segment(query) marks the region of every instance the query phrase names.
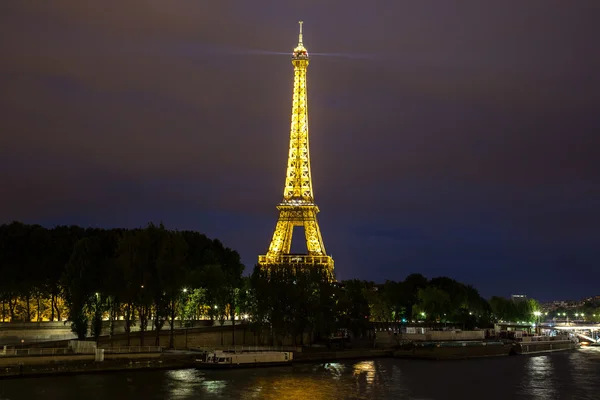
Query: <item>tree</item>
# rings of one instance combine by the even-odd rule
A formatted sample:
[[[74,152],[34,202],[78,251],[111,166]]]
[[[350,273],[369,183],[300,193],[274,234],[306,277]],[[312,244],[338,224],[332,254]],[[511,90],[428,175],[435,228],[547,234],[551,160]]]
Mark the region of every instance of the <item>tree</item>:
[[[446,314],[450,313],[452,305],[450,295],[440,288],[434,286],[430,286],[425,288],[419,289],[418,296],[419,300],[418,307],[419,311],[425,313],[425,319],[432,321],[438,321]]]
[[[400,299],[400,303],[405,310],[406,316],[412,316],[416,313],[413,311],[413,307],[419,302],[418,294],[420,289],[424,288],[428,285],[428,281],[423,275],[419,274],[409,274],[401,284],[400,289],[401,296]]]
[[[91,334],[94,338],[95,341],[97,341],[102,333],[103,325],[102,321],[103,315],[106,309],[106,300],[101,293],[96,292],[91,298],[87,306],[92,316],[91,330]]]
[[[226,275],[218,264],[214,264],[210,265],[207,265],[204,270],[204,284],[209,315],[214,320],[219,321],[220,325],[223,325],[228,313],[227,307],[229,298],[229,289],[226,283]]]
[[[157,268],[157,279],[159,287],[163,289],[163,297],[158,297],[159,301],[164,300],[166,307],[166,312],[169,317],[170,332],[169,347],[174,348],[174,331],[175,319],[177,311],[177,302],[181,299],[181,295],[186,279],[186,261],[188,246],[183,237],[177,232],[164,232],[162,237],[161,246],[156,266]],[[156,345],[159,345],[159,331],[163,326],[157,322],[156,325],[157,332]],[[156,314],[161,315],[158,311]]]
[[[19,295],[22,293],[22,289],[26,275],[19,274],[24,270],[25,261],[24,256],[27,252],[27,244],[25,238],[26,227],[22,223],[14,222],[10,224],[2,226],[1,236],[2,242],[1,251],[3,274],[0,283],[0,287],[3,293],[3,307],[6,301],[8,308],[8,314],[11,321],[15,321],[17,316],[17,307]]]
[[[245,320],[249,316],[247,315],[252,314],[253,306],[256,300],[252,288],[252,283],[250,277],[242,277],[238,294],[237,298],[238,314],[242,316]]]
[[[127,345],[129,345],[131,328],[136,323],[136,307],[142,295],[142,291],[144,287],[143,272],[146,254],[143,249],[144,240],[140,230],[133,230],[127,232],[122,236],[117,248],[116,257],[116,265],[119,272],[115,279],[123,284],[116,287],[115,295],[123,304],[123,313],[125,325],[125,331],[127,335]]]
[[[384,287],[373,284],[371,281],[364,289],[364,295],[369,304],[369,313],[371,321],[383,322],[387,322],[391,321],[393,317],[392,306],[388,301],[387,297],[383,291]]]
[[[365,335],[369,329],[370,309],[365,289],[368,286],[366,282],[358,280],[347,280],[342,282],[342,287],[340,291],[340,299],[337,306],[340,323],[339,325],[350,330],[355,337],[361,337]]]
[[[64,295],[61,281],[66,265],[69,261],[76,243],[83,237],[85,232],[82,228],[74,226],[58,226],[49,231],[51,246],[46,271],[46,286],[51,298],[51,311],[50,320],[56,319],[61,322],[63,315],[63,309],[61,305],[61,296]]]
[[[74,248],[71,257],[66,266],[63,276],[63,285],[65,293],[65,297],[68,307],[72,330],[77,336],[79,340],[84,340],[87,335],[88,323],[88,317],[87,313],[94,290],[95,283],[98,278],[98,273],[101,268],[101,264],[103,260],[101,247],[99,241],[96,237],[79,239]]]
[[[430,286],[440,289],[448,295],[448,301],[445,313],[453,315],[460,312],[461,309],[468,310],[467,293],[466,286],[453,279],[446,277],[438,277],[430,280],[429,285]]]
[[[220,242],[215,241],[215,247],[219,250],[219,256],[221,268],[224,274],[224,279],[226,303],[227,308],[229,311],[229,316],[232,323],[232,344],[235,345],[235,317],[237,306],[236,302],[238,297],[240,287],[242,286],[242,274],[244,269],[244,265],[241,262],[239,253],[229,248],[224,248]]]
[[[531,314],[534,315],[535,312],[541,312],[541,307],[538,301],[534,299],[529,299],[527,300],[529,308]]]
[[[407,307],[403,290],[403,286],[401,282],[398,282],[387,280],[383,286],[383,290],[382,294],[385,299],[385,302],[389,307],[392,314],[392,318],[394,322],[398,322],[407,317],[406,311]]]
[[[497,320],[501,320],[509,322],[533,322],[535,319],[534,312],[540,310],[539,303],[535,300],[531,299],[527,301],[515,301],[501,297],[495,296],[490,299],[489,305],[493,314]]]

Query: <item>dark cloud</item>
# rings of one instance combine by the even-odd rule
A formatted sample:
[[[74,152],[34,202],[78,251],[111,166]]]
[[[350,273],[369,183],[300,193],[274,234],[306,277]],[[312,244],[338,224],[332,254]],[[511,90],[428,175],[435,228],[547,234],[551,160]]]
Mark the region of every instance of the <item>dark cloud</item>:
[[[411,272],[453,276],[481,287],[485,295],[523,291],[543,298],[584,296],[596,290],[581,274],[592,277],[599,257],[600,150],[600,86],[596,77],[600,62],[595,38],[600,34],[593,12],[597,2],[581,0],[566,7],[562,1],[459,2],[311,1],[296,3],[273,1],[166,2],[155,0],[123,2],[35,1],[8,2],[0,6],[0,155],[2,197],[0,220],[109,226],[137,226],[160,219],[173,228],[197,229],[218,237],[241,252],[248,267],[268,246],[277,215],[274,205],[281,199],[287,151],[292,78],[288,54],[295,44],[297,19],[305,20],[305,44],[314,55],[308,72],[313,178],[325,243],[342,278],[400,279]]]

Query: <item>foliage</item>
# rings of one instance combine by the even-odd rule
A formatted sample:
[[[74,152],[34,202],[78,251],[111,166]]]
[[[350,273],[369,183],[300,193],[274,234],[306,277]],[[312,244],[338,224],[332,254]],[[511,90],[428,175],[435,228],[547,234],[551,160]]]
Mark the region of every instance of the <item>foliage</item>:
[[[309,332],[316,337],[327,337],[332,334],[335,328],[336,289],[333,282],[329,281],[326,269],[313,266],[309,267],[294,265],[271,266],[266,269],[256,266],[251,277],[251,296],[254,300],[254,305],[251,310],[255,329],[270,329],[274,342],[288,334],[292,335],[295,342],[303,344],[303,333]]]
[[[127,333],[136,322],[144,332],[151,323],[157,333],[167,321],[173,328],[175,317],[198,319],[205,314],[204,303],[221,305],[218,317],[223,319],[227,310],[235,310],[235,296],[242,281],[241,277],[244,267],[237,252],[224,246],[220,241],[210,239],[200,233],[188,231],[180,232],[167,230],[163,225],[149,224],[146,228],[129,230],[109,230],[59,226],[51,229],[15,222],[0,226],[0,264],[3,274],[0,284],[0,300],[2,304],[2,320],[20,321],[69,319],[74,333],[82,340],[88,335],[88,329],[96,339],[102,332],[104,319],[112,323],[121,317],[125,321]],[[184,287],[191,295],[191,303],[184,295]]]
[[[508,299],[501,297],[495,296],[490,299],[489,303],[494,316],[499,320],[510,322],[534,322],[535,319],[534,312],[540,309],[539,304],[534,300],[525,300],[523,301]]]
[[[367,288],[372,285],[368,282],[357,280],[342,281],[339,291],[339,299],[337,303],[337,318],[340,328],[345,328],[351,331],[355,337],[366,335],[370,327],[370,316],[371,308],[366,294]]]
[[[418,306],[419,313],[424,318],[418,318],[432,321],[436,321],[440,320],[449,313],[451,313],[453,309],[452,298],[447,292],[435,286],[429,286],[425,288],[419,289],[418,296],[419,301]]]

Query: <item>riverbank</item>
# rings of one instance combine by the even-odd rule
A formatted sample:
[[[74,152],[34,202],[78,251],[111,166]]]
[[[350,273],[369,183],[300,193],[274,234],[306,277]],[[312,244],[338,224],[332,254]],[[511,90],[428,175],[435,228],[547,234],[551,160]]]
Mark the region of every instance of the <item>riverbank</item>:
[[[39,377],[43,376],[81,374],[138,370],[175,369],[192,368],[195,364],[195,356],[188,354],[166,354],[131,354],[120,357],[106,357],[104,361],[98,362],[92,357],[85,355],[45,357],[47,356],[18,357],[1,359],[2,363],[0,367],[0,378]]]
[[[90,355],[9,357],[0,359],[0,378],[38,377],[42,376],[80,374],[110,372],[138,370],[179,369],[194,368],[198,367],[196,360],[198,354],[194,352],[186,352],[170,353],[166,352],[153,354],[124,354],[117,357],[106,356],[103,362],[94,362],[94,356]],[[377,349],[354,349],[352,350],[328,351],[296,352],[294,356],[294,363],[325,362],[354,359],[368,359],[392,356],[391,350]]]
[[[198,353],[191,351],[127,354],[106,354],[104,361],[95,361],[94,355],[69,355],[12,357],[0,358],[0,378],[38,377],[43,376],[98,373],[138,370],[177,369],[197,368]],[[408,344],[394,349],[382,349],[372,348],[337,350],[310,350],[294,353],[293,363],[330,362],[338,362],[344,360],[352,360],[382,358],[387,357],[438,360],[450,360],[489,357],[507,356],[515,349],[514,344],[504,342],[475,342],[435,343]],[[571,345],[560,343],[564,347],[555,342],[553,351],[558,351],[572,349]],[[526,353],[519,352],[515,354],[532,354],[533,352]]]

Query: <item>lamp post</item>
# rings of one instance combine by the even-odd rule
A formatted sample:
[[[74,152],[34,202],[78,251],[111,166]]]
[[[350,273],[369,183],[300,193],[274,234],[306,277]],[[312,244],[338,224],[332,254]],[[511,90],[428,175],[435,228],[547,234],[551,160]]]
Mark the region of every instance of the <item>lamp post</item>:
[[[539,311],[534,311],[534,313],[533,313],[536,318],[536,327],[538,331],[538,334],[542,333],[541,332],[541,330],[539,326],[540,317],[542,313]]]

